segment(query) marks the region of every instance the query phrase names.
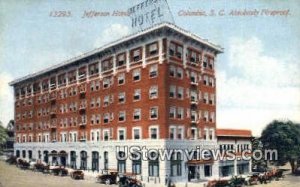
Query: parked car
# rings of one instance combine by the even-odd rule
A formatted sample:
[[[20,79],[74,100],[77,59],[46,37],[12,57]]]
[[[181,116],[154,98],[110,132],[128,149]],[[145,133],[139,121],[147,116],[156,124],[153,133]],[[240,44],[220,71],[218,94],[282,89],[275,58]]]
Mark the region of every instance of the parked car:
[[[72,172],[71,172],[70,176],[72,176],[70,177],[76,180],[81,180],[79,179],[83,180],[84,178],[84,172],[81,170],[76,170]]]
[[[100,183],[107,184],[107,185],[112,184],[117,184],[117,182],[118,172],[110,172],[107,174],[100,175],[97,177],[97,181]]]
[[[120,177],[118,182],[119,186],[120,187],[142,187],[142,185],[141,181],[140,181],[135,178],[131,176],[127,176],[125,175],[121,177]]]
[[[36,162],[38,163],[35,163],[34,168],[35,171],[37,171],[45,173],[48,171],[50,166],[48,164],[40,162]]]
[[[257,172],[252,172],[245,176],[245,184],[248,185],[255,185],[253,184],[257,185],[258,183],[259,177],[259,173]]]
[[[11,164],[17,164],[17,157],[13,156],[12,156],[8,158],[7,157],[6,163]]]
[[[17,166],[21,168],[22,169],[29,169],[30,163],[23,159],[19,158],[17,160]]]
[[[230,185],[229,180],[221,179],[219,180],[217,180],[209,181],[207,187],[230,187]]]
[[[61,166],[57,166],[59,167],[55,167],[50,169],[54,175],[64,176],[68,175],[68,170]]]
[[[235,176],[231,178],[229,182],[230,186],[233,187],[242,187],[245,183],[245,178],[244,178],[240,176]]]

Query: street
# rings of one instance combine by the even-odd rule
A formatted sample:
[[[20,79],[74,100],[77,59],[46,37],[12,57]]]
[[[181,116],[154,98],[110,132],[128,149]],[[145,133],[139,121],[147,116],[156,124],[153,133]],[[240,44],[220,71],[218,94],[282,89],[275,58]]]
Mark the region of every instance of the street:
[[[74,180],[69,176],[62,177],[58,176],[54,176],[49,174],[44,174],[39,172],[35,172],[28,170],[23,170],[19,168],[18,168],[14,165],[9,165],[3,161],[0,161],[0,187],[70,187],[68,186],[77,187],[103,187],[107,185],[96,183],[95,181],[87,180]],[[109,185],[113,187],[117,185]]]

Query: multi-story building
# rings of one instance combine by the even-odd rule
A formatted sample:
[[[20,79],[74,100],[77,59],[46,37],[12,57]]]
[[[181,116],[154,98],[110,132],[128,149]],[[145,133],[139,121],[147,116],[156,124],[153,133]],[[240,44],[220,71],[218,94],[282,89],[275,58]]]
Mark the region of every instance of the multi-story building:
[[[220,152],[233,151],[234,151],[235,154],[237,159],[231,160],[220,160],[219,163],[219,176],[222,177],[228,177],[250,173],[252,168],[252,164],[251,160],[247,160],[243,159],[244,154],[248,153],[249,154],[251,152],[246,152],[252,150],[251,139],[252,141],[252,134],[250,130],[225,129],[217,129],[216,134]]]
[[[117,146],[144,146],[149,149],[161,149],[168,148],[191,149],[199,146],[210,149],[218,148],[216,137],[216,90],[215,67],[217,55],[222,52],[222,48],[172,24],[162,23],[140,32],[120,39],[114,42],[52,67],[16,80],[10,83],[14,87],[15,99],[15,108],[16,134],[15,155],[30,159],[41,159],[52,164],[60,164],[75,168],[100,171],[112,169],[137,174],[144,183],[164,184],[167,179],[178,183],[191,181],[195,179],[207,179],[218,176],[219,170],[218,161],[188,160],[186,158],[169,160],[117,159],[116,156],[125,152],[117,150]]]

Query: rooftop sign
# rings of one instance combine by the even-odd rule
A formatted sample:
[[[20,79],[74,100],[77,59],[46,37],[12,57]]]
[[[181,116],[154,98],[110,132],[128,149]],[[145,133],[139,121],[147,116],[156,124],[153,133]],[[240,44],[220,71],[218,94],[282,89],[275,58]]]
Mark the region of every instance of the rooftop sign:
[[[159,23],[166,22],[174,23],[173,17],[171,13],[168,5],[167,0],[145,0],[140,3],[128,9],[128,12],[130,16],[131,20],[131,27],[133,31],[140,31]]]

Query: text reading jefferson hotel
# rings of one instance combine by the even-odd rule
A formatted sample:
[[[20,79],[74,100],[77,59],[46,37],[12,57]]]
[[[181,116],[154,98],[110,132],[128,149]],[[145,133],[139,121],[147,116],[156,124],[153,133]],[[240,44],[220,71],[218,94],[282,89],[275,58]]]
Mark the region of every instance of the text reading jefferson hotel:
[[[149,149],[194,149],[198,146],[208,149],[237,149],[242,150],[250,147],[249,138],[252,132],[227,130],[216,131],[216,92],[215,69],[216,57],[223,49],[172,24],[162,23],[126,37],[60,64],[11,82],[15,92],[15,106],[16,136],[15,155],[28,159],[39,159],[51,164],[57,164],[72,168],[97,171],[117,170],[121,173],[132,173],[138,176],[144,183],[154,183],[164,185],[166,179],[171,179],[175,183],[197,181],[250,171],[250,163],[222,162],[211,160],[188,160],[175,157],[170,160],[118,160],[115,154],[122,154],[116,151],[116,146],[144,146]],[[222,145],[218,145],[218,136],[222,137]]]

